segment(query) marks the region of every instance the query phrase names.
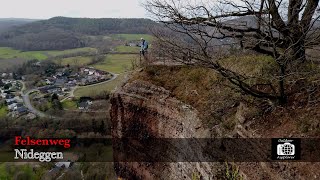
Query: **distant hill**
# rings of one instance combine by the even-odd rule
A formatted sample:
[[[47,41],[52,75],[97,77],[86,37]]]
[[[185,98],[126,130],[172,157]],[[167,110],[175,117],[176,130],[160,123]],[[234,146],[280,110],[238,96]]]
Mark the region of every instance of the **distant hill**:
[[[0,18],[0,33],[6,31],[11,28],[14,27],[24,25],[28,23],[35,22],[33,21],[37,21],[39,20],[32,19],[28,19],[12,18]]]
[[[103,35],[120,33],[137,34],[144,34],[149,33],[149,27],[157,25],[154,21],[147,19],[127,19],[105,18],[100,19],[80,18],[55,17],[47,20],[38,21],[11,28],[11,29],[0,34],[0,46],[7,46],[23,50],[59,50],[64,49],[77,48],[87,46],[83,40],[83,35]]]

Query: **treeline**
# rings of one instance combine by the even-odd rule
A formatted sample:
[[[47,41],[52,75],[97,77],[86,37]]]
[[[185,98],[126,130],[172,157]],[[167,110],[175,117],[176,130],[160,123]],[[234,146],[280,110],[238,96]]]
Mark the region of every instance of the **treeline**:
[[[29,50],[62,50],[67,49],[84,47],[85,43],[82,40],[80,35],[70,32],[59,29],[50,29],[45,31],[37,33],[25,33],[17,36],[15,32],[9,32],[4,34],[0,36],[0,46],[5,46],[12,47],[16,49],[24,50],[28,51]]]
[[[85,37],[89,35],[91,36],[112,34],[119,33],[142,34],[149,33],[149,28],[158,24],[148,19],[121,19],[107,18],[101,19],[79,18],[56,17],[51,19],[33,22],[22,26],[14,27],[7,31],[0,34],[0,46],[7,46],[22,50],[58,50],[83,47],[87,45]]]
[[[16,26],[20,26],[31,22],[38,21],[33,19],[28,19],[12,18],[0,18],[0,32],[2,32],[8,30],[8,29]]]

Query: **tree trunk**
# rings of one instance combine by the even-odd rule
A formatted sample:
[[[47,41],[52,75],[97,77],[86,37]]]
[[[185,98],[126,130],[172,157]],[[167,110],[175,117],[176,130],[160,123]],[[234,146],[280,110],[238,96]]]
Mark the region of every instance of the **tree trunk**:
[[[281,65],[280,68],[279,86],[279,90],[280,92],[279,97],[278,99],[280,104],[282,105],[287,103],[287,97],[285,91],[285,66],[283,65]]]
[[[297,42],[293,47],[293,55],[292,53],[293,57],[292,55],[294,61],[305,62],[306,60],[306,54],[304,44],[304,42]]]

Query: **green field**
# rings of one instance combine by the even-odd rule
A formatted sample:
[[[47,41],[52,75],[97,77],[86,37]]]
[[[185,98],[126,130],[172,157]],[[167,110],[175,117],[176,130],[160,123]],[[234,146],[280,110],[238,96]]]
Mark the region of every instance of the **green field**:
[[[123,45],[121,46],[117,46],[115,50],[116,52],[120,52],[133,53],[139,53],[140,49],[140,47],[123,46]]]
[[[95,86],[81,87],[75,90],[74,94],[76,97],[89,96],[93,96],[101,94],[103,92],[107,91],[109,92],[113,90],[117,87],[123,82],[125,75],[126,74],[120,74],[117,78],[110,82],[99,84]]]
[[[8,110],[6,106],[4,106],[0,108],[0,119],[6,117],[6,116],[8,112]]]
[[[62,106],[63,108],[68,110],[72,110],[77,108],[77,102],[72,100],[66,100],[62,102]]]
[[[72,66],[81,66],[89,64],[91,61],[92,57],[87,57],[78,56],[74,57],[65,58],[57,60],[56,61],[57,63],[63,65],[68,65],[68,64]]]
[[[110,54],[109,56],[108,54],[104,61],[97,64],[93,65],[94,68],[96,68],[100,70],[106,71],[114,73],[122,73],[126,71],[131,70],[133,61],[134,62],[138,62],[139,56],[135,55],[121,54]]]
[[[153,37],[151,35],[145,34],[114,34],[110,36],[114,39],[116,39],[128,41],[140,41],[141,38],[143,38],[149,42],[152,41]]]
[[[82,52],[96,52],[97,50],[98,49],[88,47],[82,48],[71,49],[60,51],[54,51],[56,50],[50,51],[24,51],[16,50],[12,48],[6,47],[0,47],[0,59],[24,59],[29,60],[33,59],[44,60],[48,58],[48,56],[56,56],[72,54]]]
[[[24,51],[16,50],[11,48],[5,47],[0,47],[0,59],[26,59],[30,60],[31,59],[35,59],[42,60],[47,59],[47,56],[41,51]]]
[[[69,50],[57,51],[43,51],[43,52],[48,54],[50,56],[58,56],[72,54],[81,52],[85,52],[89,53],[92,52],[96,52],[97,50],[97,49],[89,47],[84,47],[84,48],[68,49]]]
[[[82,48],[72,49],[60,51],[28,51],[24,52],[24,51],[17,50],[7,47],[0,47],[0,71],[3,71],[7,69],[16,67],[17,66],[21,65],[26,62],[33,59],[44,60],[48,58],[48,57],[52,57],[64,55],[69,55],[81,52],[96,52],[97,50],[98,49],[88,47]],[[86,57],[79,59],[80,66],[81,65],[86,63],[90,60]],[[70,64],[74,64],[72,63],[77,62],[72,59],[67,59],[65,65],[69,63]]]

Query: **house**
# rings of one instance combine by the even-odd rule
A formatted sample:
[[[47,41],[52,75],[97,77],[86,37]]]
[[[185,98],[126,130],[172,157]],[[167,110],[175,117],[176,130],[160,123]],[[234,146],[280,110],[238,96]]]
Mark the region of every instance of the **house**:
[[[60,87],[64,86],[65,82],[66,84],[66,79],[64,78],[58,78],[57,80],[56,78],[55,85],[55,86],[59,86]]]
[[[55,75],[58,77],[62,77],[63,76],[63,72],[59,72]]]
[[[15,107],[12,109],[16,111],[17,109],[23,107],[23,104],[19,103],[17,103]]]
[[[88,71],[88,75],[90,76],[95,74],[95,70],[92,70],[92,69]]]
[[[77,73],[72,73],[68,76],[71,78],[75,78],[79,77],[79,74]]]
[[[24,106],[17,108],[16,112],[17,111],[19,115],[27,114],[28,113],[28,109],[25,107]]]
[[[79,102],[78,108],[81,110],[87,110],[89,108],[89,104],[86,102],[81,102],[80,104]]]
[[[3,90],[3,92],[1,92],[1,96],[2,98],[6,98],[7,92],[6,94]]]
[[[84,78],[82,78],[81,81],[80,85],[86,85],[88,82],[88,80]]]
[[[15,96],[14,96],[11,94],[7,94],[5,98],[6,98],[6,102],[8,103],[14,101],[15,101]]]
[[[53,93],[57,93],[61,92],[61,88],[57,87],[49,89],[46,91],[51,94]]]
[[[88,105],[92,105],[93,103],[93,99],[90,97],[80,97],[79,101],[80,103],[84,102],[88,104]]]
[[[46,86],[39,88],[39,91],[42,93],[56,93],[61,91],[61,88],[56,86]]]
[[[95,71],[94,74],[96,76],[102,76],[102,75],[99,71]]]
[[[9,110],[15,110],[13,109],[17,107],[17,102],[15,101],[10,101],[12,102],[8,102],[7,105]]]

